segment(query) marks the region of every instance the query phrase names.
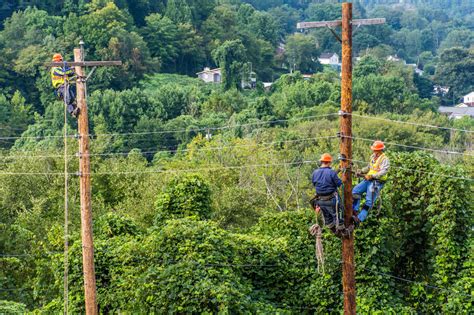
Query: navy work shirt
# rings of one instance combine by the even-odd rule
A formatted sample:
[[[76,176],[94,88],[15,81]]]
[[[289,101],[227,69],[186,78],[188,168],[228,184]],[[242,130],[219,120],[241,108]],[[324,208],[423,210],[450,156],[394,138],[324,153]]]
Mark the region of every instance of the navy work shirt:
[[[342,185],[342,181],[338,176],[336,172],[329,167],[322,167],[315,170],[312,175],[312,182],[316,190],[316,194],[324,196],[329,195],[335,192],[338,187]]]

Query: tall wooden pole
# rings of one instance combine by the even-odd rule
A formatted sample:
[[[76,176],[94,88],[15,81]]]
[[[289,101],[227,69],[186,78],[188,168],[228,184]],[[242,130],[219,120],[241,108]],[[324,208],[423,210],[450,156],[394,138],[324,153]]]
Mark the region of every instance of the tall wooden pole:
[[[80,112],[78,119],[79,139],[79,149],[80,161],[79,165],[80,173],[80,193],[81,215],[81,232],[82,242],[83,264],[86,315],[94,315],[98,314],[96,293],[96,286],[94,262],[94,253],[92,223],[91,194],[90,161],[88,115],[86,99],[86,83],[84,79],[84,73],[81,66],[76,66],[75,70],[78,77],[77,84],[77,95],[76,99]],[[75,62],[84,62],[81,50],[76,48],[74,51],[74,58]]]
[[[352,116],[350,115],[352,112],[352,3],[342,3],[342,71],[341,94],[341,109],[342,111],[340,121],[341,140],[340,149],[341,156],[346,158],[341,161],[344,171],[342,175],[342,180],[344,184],[345,218],[344,222],[346,227],[352,224],[352,179],[351,175],[352,147]],[[348,236],[343,238],[342,248],[343,264],[342,268],[343,274],[344,310],[344,314],[356,315],[356,309],[355,273],[354,254],[354,237],[352,233]]]

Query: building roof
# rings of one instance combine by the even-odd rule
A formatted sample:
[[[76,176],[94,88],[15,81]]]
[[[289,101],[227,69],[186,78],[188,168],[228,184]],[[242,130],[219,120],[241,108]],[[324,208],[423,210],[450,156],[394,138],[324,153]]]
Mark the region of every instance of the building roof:
[[[322,53],[319,58],[322,59],[329,59],[335,55],[338,55],[335,53]]]
[[[454,116],[467,116],[474,117],[474,107],[456,107],[446,106],[442,106],[438,108],[440,113],[448,114]]]
[[[219,68],[211,69],[206,67],[203,71],[196,73],[197,75],[205,73],[217,73],[221,72],[221,69]]]
[[[468,93],[470,94],[464,95],[464,97],[470,97],[474,96],[474,91],[472,92]]]

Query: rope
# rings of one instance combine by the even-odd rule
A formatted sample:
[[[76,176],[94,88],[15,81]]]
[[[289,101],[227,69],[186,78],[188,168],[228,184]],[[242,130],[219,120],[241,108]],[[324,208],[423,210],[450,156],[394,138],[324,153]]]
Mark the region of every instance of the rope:
[[[324,253],[322,241],[322,227],[319,225],[318,220],[318,213],[316,213],[316,223],[311,226],[309,230],[310,234],[315,237],[315,255],[317,262],[317,269],[318,273],[323,274],[325,273],[324,260]]]
[[[69,246],[68,242],[69,238],[68,233],[69,214],[68,203],[68,149],[67,140],[68,142],[67,133],[67,107],[66,96],[66,92],[69,87],[68,81],[65,81],[65,88],[66,90],[63,96],[64,100],[64,165],[64,277],[63,281],[64,289],[63,287],[64,303],[64,314],[67,315],[68,313],[68,270],[69,266],[68,257],[68,252]]]

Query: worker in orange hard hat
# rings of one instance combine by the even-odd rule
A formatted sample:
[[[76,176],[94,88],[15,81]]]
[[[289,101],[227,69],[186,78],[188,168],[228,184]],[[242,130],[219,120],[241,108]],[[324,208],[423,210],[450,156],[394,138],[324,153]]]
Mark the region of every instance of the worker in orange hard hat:
[[[353,188],[353,206],[354,214],[353,218],[356,223],[359,223],[367,218],[368,213],[375,203],[379,194],[387,179],[387,174],[389,170],[390,164],[388,157],[384,154],[385,144],[381,141],[375,141],[370,148],[373,152],[368,166],[363,169],[359,174],[364,175],[364,180]],[[359,213],[359,209],[362,197],[365,192],[365,203],[361,211]]]
[[[59,98],[64,101],[65,105],[67,106],[67,110],[73,117],[77,117],[79,113],[79,109],[76,105],[75,98],[75,74],[73,69],[68,67],[66,63],[61,67],[60,66],[52,67],[51,72],[52,85],[55,89],[55,95]],[[63,62],[63,58],[61,54],[57,53],[53,55],[52,62]]]
[[[325,223],[333,232],[337,234],[339,228],[343,228],[343,216],[342,205],[339,201],[339,197],[337,190],[342,184],[342,182],[335,171],[331,168],[332,160],[332,156],[327,153],[323,153],[320,159],[320,167],[313,172],[312,177],[312,182],[316,191],[316,195],[311,202],[316,211],[322,210]]]

